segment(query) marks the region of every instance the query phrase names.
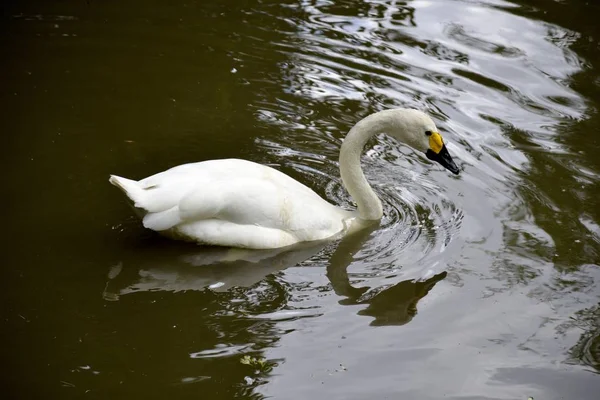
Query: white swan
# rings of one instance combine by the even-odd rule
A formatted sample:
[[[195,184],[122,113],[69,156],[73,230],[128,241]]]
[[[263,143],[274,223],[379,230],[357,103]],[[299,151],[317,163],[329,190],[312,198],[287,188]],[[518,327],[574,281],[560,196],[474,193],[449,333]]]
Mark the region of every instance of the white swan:
[[[365,178],[360,163],[360,157],[367,140],[376,134],[386,133],[417,150],[425,152],[427,158],[436,161],[455,174],[459,171],[446,148],[434,122],[423,112],[410,109],[393,109],[378,112],[361,120],[350,130],[341,147],[339,163],[343,184],[358,206],[356,211],[347,211],[328,203],[308,187],[273,168],[245,160],[235,159],[212,160],[181,165],[138,181],[111,175],[110,182],[121,189],[143,214],[143,225],[168,237],[212,245],[258,249],[278,248],[301,242],[326,239],[346,232],[351,225],[355,229],[367,221],[379,220],[383,214],[382,204]]]

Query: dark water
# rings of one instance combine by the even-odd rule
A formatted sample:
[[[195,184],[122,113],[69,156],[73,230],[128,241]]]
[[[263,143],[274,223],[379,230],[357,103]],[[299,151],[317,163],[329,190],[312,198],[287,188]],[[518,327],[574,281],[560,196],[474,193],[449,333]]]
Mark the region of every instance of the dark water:
[[[600,43],[599,6],[591,1],[268,1],[188,2],[67,0],[4,2],[0,28],[4,238],[2,290],[2,398],[166,398],[225,399],[235,397],[298,399],[596,399],[600,390]],[[433,116],[464,172],[456,178],[385,136],[373,140],[362,165],[386,207],[381,226],[338,242],[280,253],[231,251],[176,244],[143,230],[119,192],[106,181],[110,172],[137,179],[185,162],[239,156],[278,167],[338,205],[352,207],[339,179],[337,156],[342,137],[357,120],[377,110],[400,106],[422,108]]]

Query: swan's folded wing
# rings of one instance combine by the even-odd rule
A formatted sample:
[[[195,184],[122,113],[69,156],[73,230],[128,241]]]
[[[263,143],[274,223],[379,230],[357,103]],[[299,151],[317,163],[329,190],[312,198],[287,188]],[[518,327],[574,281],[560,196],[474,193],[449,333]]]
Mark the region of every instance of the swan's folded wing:
[[[278,211],[277,207],[279,194],[276,185],[263,179],[245,178],[205,183],[188,192],[179,202],[179,214],[182,221],[187,222],[203,220],[215,218],[239,224],[245,224],[267,226],[272,226],[274,215]]]
[[[211,219],[217,219],[241,225],[250,225],[281,229],[289,228],[291,224],[289,212],[290,203],[294,193],[288,193],[276,184],[268,180],[263,179],[246,178],[223,181],[206,182],[190,190],[182,196],[176,206],[163,211],[148,213],[144,218],[144,227],[155,230],[166,230],[181,224]]]
[[[178,204],[164,211],[154,212],[149,213],[144,217],[143,222],[144,227],[157,231],[162,231],[170,229],[182,223],[214,218],[217,215],[223,204],[223,197],[221,191],[222,185],[214,183],[190,191],[181,198]]]
[[[146,228],[161,231],[201,221],[217,220],[229,223],[241,232],[246,232],[244,227],[257,227],[271,229],[305,240],[315,240],[327,237],[343,228],[342,216],[336,208],[314,194],[297,188],[292,185],[286,186],[270,179],[242,178],[207,182],[190,189],[180,200],[176,206],[164,211],[146,214],[143,223]],[[223,225],[219,225],[219,231],[224,235]],[[206,224],[203,229],[212,229]],[[213,236],[219,232],[209,232]]]
[[[156,231],[163,231],[171,228],[181,223],[182,221],[180,217],[179,207],[175,206],[167,210],[158,212],[148,213],[144,216],[143,221],[143,226],[148,229]]]

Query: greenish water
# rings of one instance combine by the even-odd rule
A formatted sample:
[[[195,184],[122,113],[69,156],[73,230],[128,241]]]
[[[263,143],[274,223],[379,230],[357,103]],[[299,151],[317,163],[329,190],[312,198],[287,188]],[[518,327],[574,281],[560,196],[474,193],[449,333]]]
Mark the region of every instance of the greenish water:
[[[0,87],[4,208],[2,303],[3,398],[186,398],[227,399],[232,397],[314,399],[596,399],[600,390],[600,56],[599,6],[587,1],[266,1],[188,2],[66,0],[5,2],[0,23]],[[173,243],[143,229],[120,193],[106,181],[110,172],[137,179],[181,163],[236,156],[274,166],[307,184],[336,205],[353,206],[338,177],[337,156],[342,137],[357,120],[375,111],[398,106],[421,108],[432,114],[463,171],[458,178],[384,136],[374,139],[362,162],[366,174],[383,201],[386,215],[379,226],[342,241],[285,252],[244,253]],[[267,360],[262,367],[239,362],[246,355]]]

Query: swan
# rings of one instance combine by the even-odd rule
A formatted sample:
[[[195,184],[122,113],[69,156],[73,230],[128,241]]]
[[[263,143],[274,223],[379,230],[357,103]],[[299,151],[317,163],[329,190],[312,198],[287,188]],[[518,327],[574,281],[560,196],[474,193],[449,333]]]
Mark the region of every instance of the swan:
[[[169,238],[195,242],[201,244],[254,249],[274,249],[304,242],[328,239],[359,229],[371,221],[379,221],[383,215],[382,204],[364,176],[360,162],[362,151],[369,138],[377,134],[386,133],[416,150],[424,153],[427,158],[440,164],[456,175],[460,171],[452,159],[434,122],[427,114],[418,110],[399,108],[380,111],[361,119],[349,132],[342,143],[339,160],[342,183],[357,205],[357,210],[349,211],[330,204],[311,189],[274,168],[241,159],[218,159],[180,165],[138,181],[111,175],[109,182],[123,191],[132,202],[142,218],[144,227],[156,231]]]

